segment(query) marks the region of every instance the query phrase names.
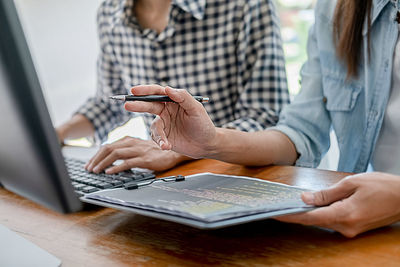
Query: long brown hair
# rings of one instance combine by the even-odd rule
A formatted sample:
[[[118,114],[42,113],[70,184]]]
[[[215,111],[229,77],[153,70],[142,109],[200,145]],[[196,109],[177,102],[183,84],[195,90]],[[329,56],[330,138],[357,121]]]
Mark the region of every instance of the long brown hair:
[[[347,78],[356,77],[358,74],[357,68],[360,61],[363,36],[362,32],[365,19],[367,18],[368,28],[368,32],[367,36],[368,40],[368,50],[369,52],[370,40],[371,15],[372,5],[372,0],[338,0],[337,3],[334,15],[333,30],[333,38],[336,48],[336,52],[339,58],[343,60],[347,67]]]

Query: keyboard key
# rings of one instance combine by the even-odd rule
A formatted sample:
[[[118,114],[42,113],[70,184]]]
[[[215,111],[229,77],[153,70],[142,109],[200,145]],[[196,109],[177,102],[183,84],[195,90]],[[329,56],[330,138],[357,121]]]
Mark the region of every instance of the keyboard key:
[[[99,189],[95,187],[91,186],[87,186],[83,188],[82,189],[81,191],[85,193],[90,193],[94,192],[99,191]]]
[[[106,189],[111,188],[114,186],[112,184],[103,182],[104,183],[99,184],[98,187],[102,189]]]
[[[99,190],[106,189],[121,187],[125,184],[135,181],[135,182],[147,179],[151,179],[155,178],[155,175],[151,173],[147,173],[136,170],[130,170],[124,171],[120,173],[114,174],[105,174],[104,172],[99,174],[91,173],[87,172],[84,167],[85,162],[79,160],[73,159],[65,159],[67,169],[73,186],[79,197],[85,194],[95,192]]]
[[[89,184],[90,185],[96,187],[98,187],[102,182],[103,184],[103,181],[97,180],[94,181]]]
[[[77,184],[75,185],[74,186],[75,190],[80,190],[87,186],[88,185],[82,184]]]
[[[128,177],[121,176],[117,178],[119,180],[123,182],[123,183],[127,183],[133,181],[133,179],[129,177]]]
[[[123,182],[119,180],[114,180],[109,182],[115,187],[123,185]]]

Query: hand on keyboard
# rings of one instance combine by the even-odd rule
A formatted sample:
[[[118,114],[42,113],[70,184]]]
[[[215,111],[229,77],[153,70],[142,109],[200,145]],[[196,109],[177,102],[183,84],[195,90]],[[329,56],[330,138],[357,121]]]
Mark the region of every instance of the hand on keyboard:
[[[146,172],[134,171],[129,170],[115,174],[108,174],[102,173],[98,174],[90,173],[84,169],[85,162],[75,159],[69,159],[65,159],[67,169],[71,179],[76,192],[78,195],[82,195],[104,189],[108,189],[121,187],[128,183],[132,182],[136,182],[155,178],[154,174]]]
[[[188,157],[184,156],[172,151],[166,151],[162,150],[151,140],[144,140],[130,137],[126,137],[113,143],[102,146],[93,158],[89,160],[85,167],[90,172],[99,173],[105,170],[106,174],[112,174],[136,167],[149,169],[156,171],[163,171],[172,168],[182,161],[191,159]],[[113,166],[111,165],[118,160],[123,160],[122,164]]]

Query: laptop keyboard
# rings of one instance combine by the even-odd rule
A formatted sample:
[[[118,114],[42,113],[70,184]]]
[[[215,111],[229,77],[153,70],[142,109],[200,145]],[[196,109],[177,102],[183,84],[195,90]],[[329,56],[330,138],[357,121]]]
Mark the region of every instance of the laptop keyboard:
[[[85,162],[77,159],[65,158],[66,167],[72,182],[74,188],[76,193],[80,196],[90,193],[105,189],[109,189],[122,187],[126,184],[133,182],[137,182],[155,178],[154,174],[142,171],[130,170],[115,174],[108,174],[102,173],[98,174],[87,172],[84,168]]]

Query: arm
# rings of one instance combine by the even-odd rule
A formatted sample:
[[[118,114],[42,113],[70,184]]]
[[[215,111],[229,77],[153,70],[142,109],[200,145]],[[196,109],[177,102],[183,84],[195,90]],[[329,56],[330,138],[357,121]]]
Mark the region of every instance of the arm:
[[[262,131],[250,133],[240,131],[218,128],[216,130],[216,137],[212,145],[208,150],[204,157],[216,159],[232,163],[250,166],[281,165],[293,165],[297,158],[297,153],[293,144],[287,136],[277,131]]]
[[[236,129],[244,131],[257,131],[262,130],[277,123],[279,114],[283,107],[289,103],[289,95],[287,87],[284,56],[282,49],[282,44],[278,22],[275,12],[275,7],[271,1],[260,0],[246,3],[243,12],[236,41],[236,59],[238,71],[237,78],[239,96],[236,102],[233,112],[236,119],[222,126],[226,128]]]
[[[151,127],[152,137],[155,142],[164,150],[171,150],[195,158],[208,157],[230,162],[251,165],[286,164],[293,164],[297,156],[297,154],[292,143],[284,134],[274,131],[265,131],[254,133],[249,133],[226,129],[216,128],[207,114],[201,103],[195,101],[186,90],[181,90],[166,88],[156,85],[138,86],[132,89],[132,93],[137,95],[156,94],[162,94],[167,95],[173,99],[176,103],[161,103],[129,102],[124,105],[127,110],[138,112],[148,112],[157,115],[157,116]]]
[[[84,137],[93,136],[95,131],[94,130],[92,123],[84,116],[80,114],[75,114],[72,118],[60,126],[56,128],[56,130],[59,140],[62,141],[68,139],[74,139]]]
[[[326,152],[330,145],[329,135],[332,124],[331,117],[324,101],[323,78],[323,74],[321,70],[320,53],[325,47],[319,47],[317,35],[317,31],[318,23],[310,28],[307,47],[307,54],[308,58],[301,70],[301,91],[294,99],[291,104],[286,107],[280,115],[278,126],[270,128],[279,131],[288,136],[295,146],[299,156],[295,165],[307,167],[317,167],[322,157]]]
[[[107,174],[116,173],[134,167],[146,168],[157,171],[162,171],[173,167],[181,162],[193,159],[193,157],[204,157],[216,159],[237,164],[241,164],[251,166],[262,166],[271,164],[280,165],[293,165],[297,157],[294,145],[291,142],[285,135],[277,131],[266,131],[250,133],[234,130],[219,128],[215,128],[216,132],[215,139],[208,144],[203,154],[193,154],[189,151],[190,147],[186,145],[182,153],[189,156],[167,150],[161,150],[153,141],[141,140],[134,138],[126,137],[114,143],[103,146],[91,160],[87,163],[86,168],[88,171],[98,173],[105,169]],[[115,166],[110,166],[118,159],[125,160],[122,164]],[[158,135],[153,131],[153,136]]]

